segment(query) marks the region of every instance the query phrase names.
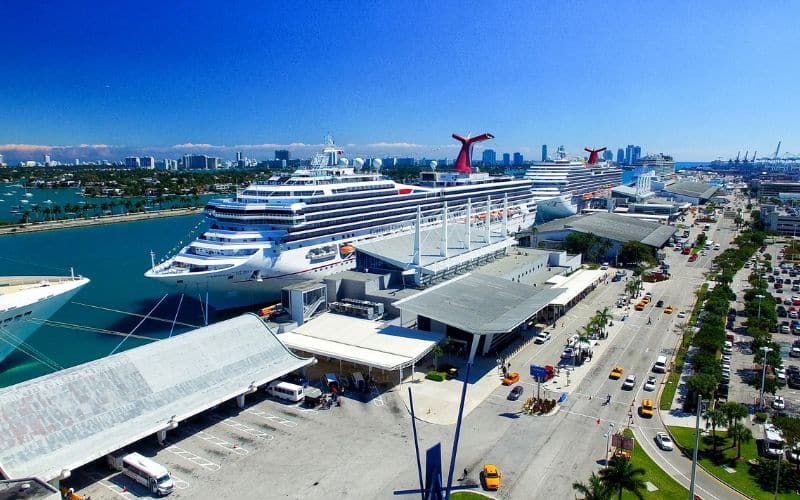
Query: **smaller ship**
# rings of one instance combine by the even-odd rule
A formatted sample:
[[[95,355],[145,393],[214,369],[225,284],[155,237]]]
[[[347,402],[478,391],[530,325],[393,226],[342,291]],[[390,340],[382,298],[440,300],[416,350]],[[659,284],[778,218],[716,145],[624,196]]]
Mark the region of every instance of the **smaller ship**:
[[[0,277],[0,341],[0,362],[22,345],[41,325],[43,321],[47,320],[69,301],[82,287],[89,283],[90,279],[79,276],[12,276],[10,277]]]

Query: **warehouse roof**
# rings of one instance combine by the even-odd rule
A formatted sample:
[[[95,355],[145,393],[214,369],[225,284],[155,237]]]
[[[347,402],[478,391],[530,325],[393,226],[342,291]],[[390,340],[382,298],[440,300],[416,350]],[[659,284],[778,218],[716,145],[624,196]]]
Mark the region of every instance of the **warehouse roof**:
[[[512,330],[535,315],[565,290],[560,288],[547,288],[535,287],[480,273],[469,273],[428,289],[414,296],[395,302],[395,306],[402,310],[427,317],[470,333],[481,334],[504,333]]]
[[[707,200],[713,196],[720,188],[719,186],[703,183],[687,181],[678,182],[665,186],[663,191],[666,192],[691,197],[698,198],[702,200]]]
[[[585,216],[574,216],[555,220],[536,227],[538,234],[542,235],[547,232],[569,230],[585,233],[592,233],[598,236],[619,242],[640,241],[646,245],[658,248],[662,247],[675,231],[674,227],[642,220],[632,217],[606,212],[599,212]]]
[[[36,476],[48,481],[127,445],[169,427],[170,421],[178,422],[285,374],[313,363],[313,359],[299,358],[287,349],[256,315],[246,314],[183,334],[0,389],[0,472],[12,478]]]
[[[607,273],[607,271],[601,270],[579,270],[569,276],[557,275],[550,278],[547,283],[565,290],[550,302],[555,305],[566,305],[593,284],[599,282]]]

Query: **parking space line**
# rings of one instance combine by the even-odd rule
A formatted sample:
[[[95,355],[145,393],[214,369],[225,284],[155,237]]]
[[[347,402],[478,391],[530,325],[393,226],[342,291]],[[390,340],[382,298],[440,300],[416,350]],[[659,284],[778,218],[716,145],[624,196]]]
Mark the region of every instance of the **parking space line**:
[[[371,394],[374,396],[372,400],[373,404],[377,407],[380,407],[385,406],[385,403],[377,388],[378,387],[372,386],[371,390]]]
[[[220,470],[221,466],[218,464],[202,457],[187,450],[174,445],[170,445],[166,450],[183,459],[193,463],[207,470],[214,472]]]
[[[170,476],[173,481],[174,484],[176,489],[186,489],[189,487],[189,483],[185,480],[179,478],[172,473],[170,473]]]
[[[236,454],[244,456],[249,454],[249,450],[240,447],[234,443],[213,435],[207,432],[195,429],[192,429],[192,433],[191,436],[196,437],[205,441],[211,443]]]
[[[95,473],[83,473],[88,477],[108,490],[120,497],[125,498],[133,498],[134,496],[130,491],[126,491],[121,487],[109,481],[108,478],[112,476],[105,477],[99,474]]]
[[[250,408],[245,410],[245,412],[261,417],[267,420],[284,426],[289,428],[293,428],[297,426],[297,423],[293,421],[275,415],[262,410],[257,410]]]
[[[225,425],[244,433],[257,438],[263,439],[268,441],[274,439],[274,436],[270,434],[240,422],[236,421],[231,418],[227,418],[218,421]]]

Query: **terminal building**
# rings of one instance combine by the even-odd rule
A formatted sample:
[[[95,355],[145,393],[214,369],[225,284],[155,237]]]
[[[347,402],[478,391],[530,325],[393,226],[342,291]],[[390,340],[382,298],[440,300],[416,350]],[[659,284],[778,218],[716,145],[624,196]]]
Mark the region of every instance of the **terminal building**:
[[[762,222],[767,231],[774,231],[783,234],[795,236],[800,234],[800,211],[793,208],[785,208],[777,205],[767,204],[762,204],[760,213]]]
[[[693,205],[701,205],[706,203],[720,190],[721,186],[706,183],[686,181],[682,181],[664,185],[661,189],[661,195],[665,198],[681,202],[687,202]],[[655,186],[661,183],[654,183]]]
[[[623,244],[629,241],[639,241],[652,248],[654,252],[664,247],[676,230],[671,226],[642,220],[613,213],[598,212],[590,215],[582,216],[574,216],[556,220],[537,226],[536,231],[531,238],[531,246],[547,248],[558,248],[563,247],[568,235],[573,233],[593,234],[610,242],[600,259],[611,262],[617,259],[619,251]]]

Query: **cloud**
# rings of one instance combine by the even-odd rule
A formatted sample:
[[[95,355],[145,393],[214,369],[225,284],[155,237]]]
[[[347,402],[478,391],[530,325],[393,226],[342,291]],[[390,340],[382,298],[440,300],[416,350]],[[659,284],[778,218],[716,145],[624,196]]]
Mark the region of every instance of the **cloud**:
[[[183,144],[179,144],[171,146],[172,149],[217,149],[225,147],[223,146],[218,146],[206,143],[185,143]]]

